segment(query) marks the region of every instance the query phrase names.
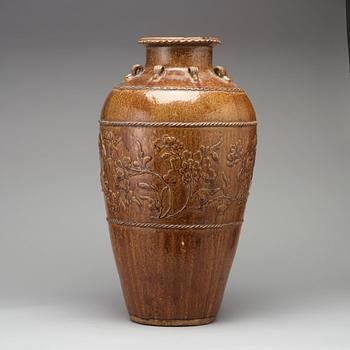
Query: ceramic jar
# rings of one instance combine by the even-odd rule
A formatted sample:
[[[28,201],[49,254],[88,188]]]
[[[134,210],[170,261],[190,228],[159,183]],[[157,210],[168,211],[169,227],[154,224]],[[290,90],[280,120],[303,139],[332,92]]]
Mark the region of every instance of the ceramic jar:
[[[101,167],[101,181],[104,194],[111,241],[127,307],[131,320],[143,324],[174,326],[206,324],[214,320],[221,304],[226,283],[236,250],[253,171],[256,148],[256,122],[254,109],[245,92],[233,82],[223,67],[211,65],[213,45],[220,43],[217,37],[143,37],[138,42],[146,46],[146,65],[134,64],[122,83],[112,89],[102,109],[99,140]]]

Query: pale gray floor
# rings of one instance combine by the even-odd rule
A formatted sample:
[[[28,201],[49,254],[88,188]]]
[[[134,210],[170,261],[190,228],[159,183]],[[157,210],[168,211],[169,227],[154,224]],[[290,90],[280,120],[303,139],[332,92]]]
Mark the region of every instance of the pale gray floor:
[[[249,0],[192,2],[178,0],[175,5],[165,1],[139,1],[30,1],[1,1],[0,18],[0,157],[1,161],[0,182],[0,350],[43,349],[120,349],[127,348],[164,349],[191,349],[199,347],[213,349],[350,349],[350,300],[349,208],[350,148],[350,81],[347,62],[344,2],[311,0]],[[144,62],[144,50],[134,43],[139,35],[191,35],[204,33],[221,36],[225,44],[215,49],[215,64],[223,65],[248,92],[256,108],[259,124],[258,152],[254,179],[239,247],[221,312],[216,323],[204,327],[174,328],[147,327],[129,323],[120,292],[110,246],[98,174],[97,123],[101,106],[108,91],[128,71],[131,64]]]
[[[103,304],[94,300],[70,302],[34,303],[8,306],[1,311],[1,349],[121,349],[123,345],[129,349],[139,348],[150,349],[190,349],[194,347],[206,349],[317,349],[349,349],[349,311],[350,305],[348,295],[335,295],[331,292],[330,295],[304,298],[288,306],[284,305],[278,307],[275,302],[278,297],[261,297],[262,305],[256,302],[252,306],[248,296],[232,298],[232,301],[240,305],[235,308],[228,305],[217,322],[207,327],[171,328],[149,327],[126,322],[123,316],[111,312],[118,310],[113,302]],[[252,297],[258,297],[248,293]]]

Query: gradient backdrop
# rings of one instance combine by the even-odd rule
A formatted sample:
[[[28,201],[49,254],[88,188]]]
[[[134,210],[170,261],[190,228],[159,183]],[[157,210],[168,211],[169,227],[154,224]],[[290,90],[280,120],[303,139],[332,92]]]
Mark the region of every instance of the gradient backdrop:
[[[350,83],[346,41],[345,0],[250,0],[96,1],[0,0],[0,155],[1,159],[0,282],[0,348],[5,349],[134,349],[350,349],[350,234],[349,230],[350,162]],[[214,62],[224,66],[241,86],[247,90],[255,106],[259,123],[258,152],[254,178],[237,255],[217,322],[209,326],[184,328],[147,327],[128,322],[110,246],[99,178],[97,140],[99,112],[109,89],[128,72],[132,63],[144,63],[144,48],[135,43],[140,35],[218,35],[224,44],[215,48]]]

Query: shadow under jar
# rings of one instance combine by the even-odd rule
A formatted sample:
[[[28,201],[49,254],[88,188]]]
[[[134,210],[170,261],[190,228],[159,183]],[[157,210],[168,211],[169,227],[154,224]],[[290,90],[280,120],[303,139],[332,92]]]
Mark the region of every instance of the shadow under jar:
[[[199,325],[210,323],[215,319],[222,300],[226,283],[236,250],[253,171],[256,148],[256,122],[254,109],[245,92],[232,81],[222,66],[212,67],[212,47],[221,42],[216,37],[143,37],[138,42],[146,45],[146,66],[134,64],[122,84],[112,89],[102,109],[99,140],[102,188],[104,193],[111,240],[125,300],[131,320],[143,324],[170,326]]]

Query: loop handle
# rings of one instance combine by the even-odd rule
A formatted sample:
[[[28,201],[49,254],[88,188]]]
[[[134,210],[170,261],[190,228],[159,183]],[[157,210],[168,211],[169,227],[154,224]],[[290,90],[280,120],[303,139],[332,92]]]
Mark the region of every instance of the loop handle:
[[[227,81],[228,82],[232,81],[231,80],[228,76],[228,75],[225,68],[222,66],[215,66],[214,69],[213,68],[215,74],[220,78]]]
[[[188,68],[188,71],[191,76],[191,78],[192,78],[194,82],[199,82],[199,71],[198,67],[194,66],[192,66]]]

